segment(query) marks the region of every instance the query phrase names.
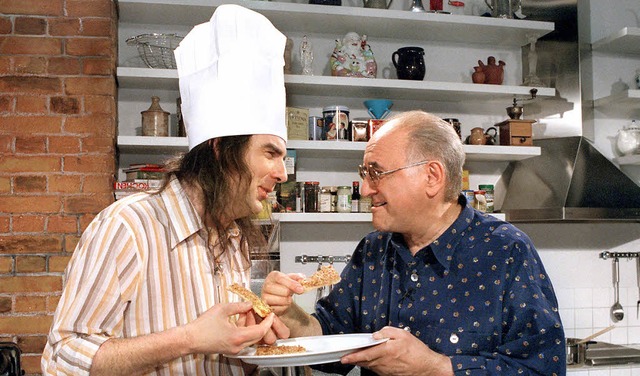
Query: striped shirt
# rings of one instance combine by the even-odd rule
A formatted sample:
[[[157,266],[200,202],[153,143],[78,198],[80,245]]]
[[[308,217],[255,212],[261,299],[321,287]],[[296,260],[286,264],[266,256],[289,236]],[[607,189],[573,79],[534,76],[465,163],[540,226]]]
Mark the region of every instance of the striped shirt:
[[[83,234],[66,271],[66,281],[42,357],[41,366],[44,375],[88,375],[93,358],[101,344],[111,338],[128,338],[159,332],[191,322],[218,302],[237,302],[240,298],[226,290],[226,285],[236,282],[249,288],[250,276],[248,254],[239,251],[239,230],[234,226],[227,235],[235,247],[222,253],[222,249],[214,249],[216,255],[223,254],[215,262],[206,245],[206,229],[177,179],[173,179],[162,193],[155,195],[144,193],[136,194],[116,202],[102,211],[90,224]],[[148,375],[243,375],[241,362],[216,354],[194,354],[176,359],[155,369]]]

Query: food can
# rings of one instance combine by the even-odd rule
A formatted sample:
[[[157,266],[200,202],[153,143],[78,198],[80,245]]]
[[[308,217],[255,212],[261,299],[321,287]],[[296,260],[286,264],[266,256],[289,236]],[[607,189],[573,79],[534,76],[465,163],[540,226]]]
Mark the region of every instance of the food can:
[[[334,106],[328,106],[323,108],[324,127],[325,131],[326,140],[329,140],[350,141],[349,133],[350,135],[349,126],[350,128],[349,115],[349,107],[336,105]]]
[[[479,189],[485,191],[486,208],[486,212],[489,213],[493,213],[494,211],[494,186],[489,184],[485,184],[487,185],[479,185]]]
[[[351,140],[357,142],[367,142],[369,139],[369,119],[353,119],[351,122]]]
[[[332,199],[331,192],[331,187],[326,186],[321,188],[320,192],[319,211],[322,212],[331,212],[331,203]]]
[[[475,207],[475,197],[474,190],[470,190],[469,189],[461,191],[467,200],[468,205]]]
[[[319,116],[309,116],[308,133],[308,140],[324,140],[324,118]]]
[[[337,190],[337,212],[342,213],[351,213],[351,186],[339,186]]]

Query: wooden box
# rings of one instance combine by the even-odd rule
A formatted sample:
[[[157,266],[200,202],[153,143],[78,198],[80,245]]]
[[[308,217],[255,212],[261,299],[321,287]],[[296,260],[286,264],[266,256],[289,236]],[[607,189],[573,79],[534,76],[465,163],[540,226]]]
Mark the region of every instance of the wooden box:
[[[532,137],[532,125],[536,120],[514,119],[509,119],[495,125],[499,128],[499,133],[500,145],[521,146],[533,146]]]

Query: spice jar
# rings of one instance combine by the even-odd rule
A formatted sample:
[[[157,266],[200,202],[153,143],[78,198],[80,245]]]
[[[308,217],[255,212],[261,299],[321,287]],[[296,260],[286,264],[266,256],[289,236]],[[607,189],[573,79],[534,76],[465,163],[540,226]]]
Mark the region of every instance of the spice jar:
[[[141,111],[142,119],[142,135],[147,136],[164,137],[168,136],[168,132],[169,112],[164,111],[159,105],[160,98],[156,96],[152,96],[152,105],[145,111]]]

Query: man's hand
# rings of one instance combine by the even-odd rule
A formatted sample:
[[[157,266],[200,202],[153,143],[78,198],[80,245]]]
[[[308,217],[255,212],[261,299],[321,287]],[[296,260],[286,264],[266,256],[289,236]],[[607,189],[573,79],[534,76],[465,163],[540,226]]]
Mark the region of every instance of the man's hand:
[[[278,339],[284,339],[289,338],[290,334],[290,330],[289,329],[280,318],[274,315],[270,315],[274,317],[273,323],[271,327],[260,342],[266,344],[272,344]],[[247,314],[243,314],[239,316],[237,323],[238,326],[246,326],[248,327],[260,323],[264,320],[253,311],[249,311]]]
[[[402,329],[391,327],[386,327],[373,334],[375,339],[389,338],[388,342],[346,355],[341,358],[342,363],[356,365],[370,369],[379,375],[410,376],[454,376],[450,358],[435,352],[412,334]]]
[[[236,354],[244,348],[261,341],[270,330],[275,318],[272,313],[258,324],[253,320],[253,325],[247,326],[247,316],[253,315],[251,302],[241,302],[241,303],[217,304],[208,310],[191,323],[185,325],[184,330],[187,342],[191,344],[191,353],[209,353]],[[242,322],[239,326],[234,317],[240,315]]]
[[[305,278],[300,274],[295,273],[287,274],[278,271],[274,271],[269,273],[264,282],[261,295],[262,299],[270,306],[278,316],[282,316],[293,303],[293,294],[300,294],[304,293],[304,289],[300,283],[300,281]]]

